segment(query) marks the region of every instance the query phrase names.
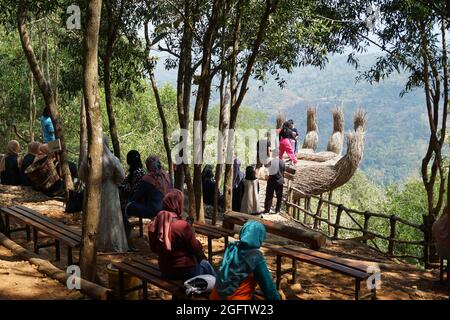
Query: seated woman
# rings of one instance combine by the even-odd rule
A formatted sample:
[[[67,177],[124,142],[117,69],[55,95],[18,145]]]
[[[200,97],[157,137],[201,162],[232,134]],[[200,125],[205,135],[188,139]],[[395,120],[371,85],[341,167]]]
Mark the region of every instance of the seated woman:
[[[39,155],[40,151],[40,146],[42,145],[38,142],[31,142],[28,146],[28,153],[25,155],[20,168],[21,177],[21,181],[22,185],[27,186],[32,186],[32,182],[29,179],[25,173],[26,169],[33,163],[35,158]]]
[[[136,190],[132,196],[126,208],[126,216],[129,217],[152,218],[156,216],[158,212],[162,210],[162,205],[164,196],[172,186],[171,185],[171,180],[168,174],[163,171],[159,158],[151,156],[149,156],[146,162],[148,172],[140,181]]]
[[[211,293],[210,300],[253,300],[255,290],[257,283],[260,287],[266,300],[281,300],[273,281],[264,257],[262,253],[259,249],[265,239],[266,233],[265,227],[259,221],[249,220],[242,228],[240,232],[240,240],[232,243],[227,248],[221,265],[218,272],[215,287]]]
[[[205,259],[201,244],[195,237],[194,233],[190,224],[181,218],[184,201],[184,196],[181,190],[173,189],[168,192],[163,201],[163,209],[149,225],[149,239],[151,250],[158,254],[158,262],[163,278],[174,280],[186,280],[199,275],[207,274],[216,275],[214,270],[210,264]]]
[[[253,166],[247,166],[246,171],[244,182],[244,191],[241,204],[241,208],[240,212],[250,214],[257,214],[261,212],[261,208],[259,202],[259,184],[257,179],[255,170]]]
[[[243,182],[245,175],[240,169],[241,163],[240,159],[236,158],[234,161],[233,168],[233,179],[232,202],[232,210],[238,212],[242,211],[241,210],[241,205],[244,192],[244,182]]]
[[[121,202],[126,205],[129,201],[131,197],[136,191],[137,187],[143,176],[145,176],[146,172],[143,168],[143,163],[142,165],[141,157],[139,152],[135,150],[130,150],[127,155],[127,163],[129,167],[128,174],[125,179],[120,185],[119,187],[121,198]]]
[[[20,145],[18,141],[12,139],[8,144],[5,156],[0,160],[0,180],[2,184],[7,185],[11,185],[16,186],[21,185],[21,179],[20,168],[21,164],[20,151]]]
[[[206,165],[203,171],[202,176],[202,180],[203,200],[204,204],[210,206],[214,206],[214,199],[215,201],[214,192],[216,187],[216,183],[212,166],[210,165]],[[221,195],[219,190],[216,195],[218,201],[219,207],[221,204]]]

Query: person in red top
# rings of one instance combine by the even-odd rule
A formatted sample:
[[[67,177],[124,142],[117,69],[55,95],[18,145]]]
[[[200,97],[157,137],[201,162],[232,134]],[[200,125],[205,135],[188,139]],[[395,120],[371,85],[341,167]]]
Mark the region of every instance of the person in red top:
[[[208,274],[216,276],[214,269],[205,258],[202,245],[196,238],[191,225],[181,217],[184,201],[184,195],[180,190],[172,189],[165,196],[163,200],[163,210],[159,212],[149,225],[149,239],[151,250],[158,254],[158,259],[159,267],[162,273],[162,277],[173,280],[186,280],[199,275]]]

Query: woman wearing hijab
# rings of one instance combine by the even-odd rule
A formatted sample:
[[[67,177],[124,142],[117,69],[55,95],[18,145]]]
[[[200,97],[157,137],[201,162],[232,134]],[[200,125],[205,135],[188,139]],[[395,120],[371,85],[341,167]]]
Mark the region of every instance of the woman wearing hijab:
[[[259,285],[263,293],[266,300],[280,300],[280,297],[273,282],[264,257],[261,251],[259,250],[265,239],[266,233],[265,227],[259,221],[249,220],[242,228],[240,232],[240,240],[232,243],[227,248],[218,273],[215,286],[210,296],[211,300],[253,300],[256,286]]]
[[[97,238],[97,246],[99,251],[108,252],[128,252],[128,244],[124,226],[120,203],[118,185],[125,179],[125,174],[119,160],[110,150],[108,146],[108,139],[104,136],[103,140],[102,175],[101,211]],[[80,179],[87,182],[87,162],[85,158],[80,167]]]
[[[204,204],[211,206],[215,205],[214,204],[214,191],[216,186],[216,182],[214,178],[214,174],[213,169],[211,165],[206,165],[203,171],[202,176],[202,180],[203,200]],[[219,200],[221,196],[219,191],[215,196],[216,196]]]
[[[21,178],[21,182],[23,186],[32,186],[32,182],[29,179],[25,173],[26,169],[33,163],[35,159],[40,153],[40,149],[41,143],[37,142],[31,142],[28,146],[28,151],[26,155],[25,155],[20,168]]]
[[[241,160],[237,158],[234,160],[233,169],[233,188],[232,193],[233,191],[232,202],[232,210],[238,212],[242,211],[241,210],[241,204],[244,192],[244,184],[243,182],[245,174],[240,170],[241,162]]]
[[[145,176],[146,172],[143,167],[140,154],[137,150],[130,150],[127,155],[127,163],[129,167],[128,174],[125,179],[119,187],[121,194],[121,199],[126,202],[127,202],[136,190],[139,183],[143,176]]]
[[[180,190],[172,189],[165,196],[163,202],[163,210],[159,212],[149,225],[149,239],[151,250],[158,254],[158,262],[163,278],[174,280],[186,280],[199,275],[207,274],[216,275],[214,270],[210,264],[205,259],[201,243],[197,240],[190,224],[181,218],[184,201],[184,195]]]
[[[261,212],[261,209],[259,203],[259,184],[257,179],[255,170],[253,166],[248,166],[246,169],[246,173],[244,181],[243,180],[244,186],[244,193],[242,199],[240,212],[250,214],[257,214]]]
[[[290,159],[292,164],[295,165],[297,164],[297,160],[294,153],[294,149],[292,144],[291,139],[294,140],[296,139],[296,135],[294,131],[292,130],[293,128],[293,123],[286,121],[284,124],[282,129],[279,134],[280,143],[279,150],[279,158],[283,160],[284,153],[287,153]]]
[[[16,186],[21,185],[21,179],[20,168],[21,164],[20,151],[20,146],[19,141],[13,140],[8,143],[6,153],[0,161],[0,179],[2,184],[7,185],[11,185]]]
[[[169,190],[172,187],[171,180],[168,174],[163,171],[159,158],[151,156],[146,159],[147,174],[143,176],[129,202],[126,209],[126,213],[127,217],[133,216],[143,218],[154,218],[162,209],[163,200],[164,196]]]

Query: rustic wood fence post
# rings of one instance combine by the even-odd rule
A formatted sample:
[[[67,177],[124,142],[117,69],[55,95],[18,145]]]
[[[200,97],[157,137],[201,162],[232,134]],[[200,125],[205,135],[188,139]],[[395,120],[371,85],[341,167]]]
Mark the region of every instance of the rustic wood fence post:
[[[340,222],[343,209],[343,206],[341,205],[339,205],[338,208],[336,215],[336,217],[334,229],[334,233],[333,237],[334,239],[338,239],[338,234],[340,226]]]
[[[321,218],[321,208],[323,204],[323,202],[322,195],[321,195],[319,200],[317,208],[316,213],[314,220],[314,229],[320,228],[321,224],[321,221],[317,218]]]
[[[362,243],[367,244],[367,237],[368,233],[367,233],[369,226],[370,213],[367,211],[365,211],[364,214],[364,218],[363,235],[364,239],[363,239]]]
[[[396,226],[397,218],[395,215],[391,215],[390,220],[390,234],[388,248],[388,253],[391,255],[395,254],[394,253],[394,248],[396,232]]]

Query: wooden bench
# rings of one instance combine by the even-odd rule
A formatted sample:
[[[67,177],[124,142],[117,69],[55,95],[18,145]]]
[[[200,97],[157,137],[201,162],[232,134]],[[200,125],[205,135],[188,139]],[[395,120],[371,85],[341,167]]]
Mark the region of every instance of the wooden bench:
[[[447,274],[447,281],[448,281],[450,270],[449,272],[448,263],[448,259],[444,259],[440,258],[440,282],[444,283],[444,277],[445,271]],[[447,261],[447,265],[445,267],[444,262],[445,261]]]
[[[209,293],[200,295],[198,294],[188,296],[185,292],[184,281],[175,281],[164,279],[163,280],[161,272],[157,266],[148,262],[144,259],[139,257],[131,257],[133,258],[126,259],[118,263],[113,264],[119,271],[119,291],[118,293],[119,299],[124,299],[126,294],[133,291],[142,290],[142,295],[144,300],[148,300],[148,284],[154,285],[172,294],[172,300],[209,300]],[[125,289],[124,286],[124,277],[125,273],[141,279],[141,284],[134,287]],[[264,300],[264,297],[261,292],[255,292],[255,300]]]
[[[185,292],[184,283],[181,281],[175,281],[164,279],[162,279],[161,271],[159,270],[158,266],[152,264],[142,258],[134,257],[133,258],[124,260],[118,263],[113,264],[119,271],[119,290],[118,294],[120,299],[123,299],[127,293],[139,290],[143,290],[143,299],[148,300],[148,284],[154,285],[172,294],[172,299],[191,300],[206,300],[208,296],[202,295],[188,296]],[[142,283],[140,285],[126,289],[124,287],[124,274],[126,273],[140,279]]]
[[[325,253],[312,250],[305,248],[289,245],[284,247],[268,244],[262,246],[275,254],[276,254],[276,285],[278,290],[280,286],[281,276],[286,273],[292,272],[292,282],[296,282],[296,261],[300,261],[334,271],[335,272],[355,278],[355,300],[360,300],[361,282],[367,279],[372,275],[366,271],[368,266],[357,261],[340,258]],[[292,259],[292,267],[285,270],[281,270],[282,257],[286,257]],[[372,299],[376,299],[376,289],[372,289],[370,294]]]
[[[212,256],[224,253],[229,243],[228,238],[234,236],[235,232],[232,230],[225,229],[217,226],[206,224],[199,223],[195,222],[192,226],[193,226],[195,232],[202,235],[206,236],[208,240],[208,260],[212,265]],[[224,238],[224,246],[223,250],[213,251],[212,240],[217,239],[221,239],[219,238]]]
[[[60,222],[54,220],[24,206],[0,207],[0,214],[3,214],[5,218],[4,223],[5,235],[11,238],[11,234],[17,232],[22,231],[26,232],[27,241],[31,241],[31,231],[33,235],[34,252],[38,255],[41,248],[55,246],[56,261],[60,261],[60,254],[61,242],[67,246],[67,257],[68,265],[73,265],[73,248],[79,247],[81,243],[81,233],[76,231]],[[12,218],[19,221],[26,226],[22,228],[11,229],[10,224],[10,218]],[[42,244],[39,243],[39,232],[54,239],[55,241]]]

